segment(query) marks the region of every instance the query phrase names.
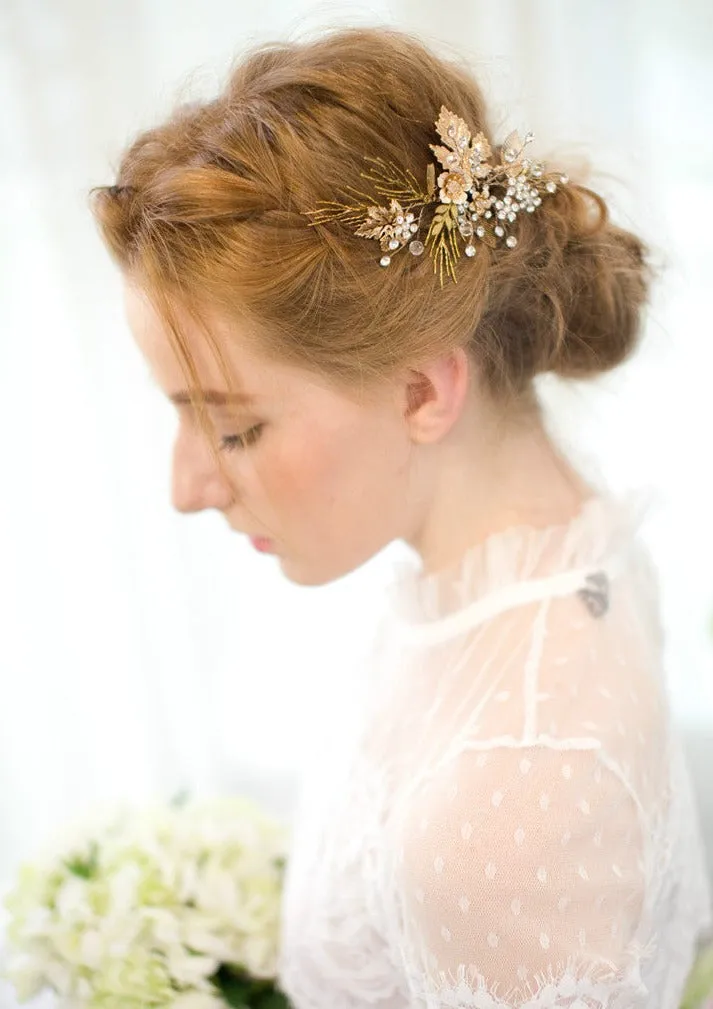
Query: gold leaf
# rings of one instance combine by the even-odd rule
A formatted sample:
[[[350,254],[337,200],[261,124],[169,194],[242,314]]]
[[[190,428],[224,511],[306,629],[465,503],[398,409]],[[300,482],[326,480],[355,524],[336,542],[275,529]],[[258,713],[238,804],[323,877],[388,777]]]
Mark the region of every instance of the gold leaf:
[[[464,148],[469,144],[471,136],[470,131],[465,121],[448,110],[445,106],[441,106],[440,113],[435,125],[440,138],[449,147],[453,150],[461,151],[460,141],[465,140]]]
[[[444,169],[448,171],[456,170],[462,167],[462,159],[453,150],[437,145],[428,145]]]
[[[487,139],[483,133],[479,132],[473,139],[471,147],[480,146],[480,157],[482,161],[487,161],[492,155],[492,150]]]
[[[502,145],[503,152],[510,150],[514,151],[517,155],[523,148],[523,143],[517,131],[512,131],[506,138]]]

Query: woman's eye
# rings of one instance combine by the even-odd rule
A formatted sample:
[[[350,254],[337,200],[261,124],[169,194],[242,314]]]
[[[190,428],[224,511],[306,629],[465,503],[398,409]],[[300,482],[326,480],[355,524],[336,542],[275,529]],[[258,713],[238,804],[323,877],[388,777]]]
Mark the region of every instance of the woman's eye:
[[[221,438],[221,446],[224,450],[228,451],[247,448],[254,444],[259,438],[264,425],[260,424],[252,427],[242,434],[227,436]]]

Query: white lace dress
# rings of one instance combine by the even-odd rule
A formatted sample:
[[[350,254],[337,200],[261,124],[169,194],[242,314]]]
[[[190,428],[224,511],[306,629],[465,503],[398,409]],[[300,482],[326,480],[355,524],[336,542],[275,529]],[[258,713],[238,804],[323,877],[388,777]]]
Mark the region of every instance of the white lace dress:
[[[366,680],[360,715],[340,752],[327,753],[297,817],[284,895],[280,983],[296,1009],[440,1009],[444,1007],[676,1009],[700,933],[709,926],[709,899],[696,815],[678,741],[671,727],[665,692],[655,575],[636,536],[638,508],[594,497],[570,525],[545,530],[513,528],[472,549],[455,568],[424,577],[416,571],[399,577]]]

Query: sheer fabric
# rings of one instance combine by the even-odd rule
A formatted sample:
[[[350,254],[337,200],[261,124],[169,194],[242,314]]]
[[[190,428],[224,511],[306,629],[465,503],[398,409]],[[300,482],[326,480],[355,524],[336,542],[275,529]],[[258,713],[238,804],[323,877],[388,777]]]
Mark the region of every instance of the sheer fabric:
[[[297,821],[284,899],[280,982],[297,1009],[438,1009],[442,1007],[598,1009],[604,1007],[676,1008],[699,934],[710,925],[706,875],[688,777],[668,713],[654,572],[636,535],[640,506],[593,497],[571,524],[549,529],[513,528],[474,548],[453,568],[427,576],[404,571],[395,586],[370,668],[356,733],[346,740],[340,759],[331,752],[311,783]]]

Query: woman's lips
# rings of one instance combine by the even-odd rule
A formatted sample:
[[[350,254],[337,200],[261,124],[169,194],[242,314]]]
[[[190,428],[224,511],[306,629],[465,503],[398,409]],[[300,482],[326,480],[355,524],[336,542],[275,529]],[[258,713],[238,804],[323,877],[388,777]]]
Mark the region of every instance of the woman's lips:
[[[274,553],[274,548],[273,543],[269,538],[263,537],[251,537],[250,541],[255,549],[263,553]]]

